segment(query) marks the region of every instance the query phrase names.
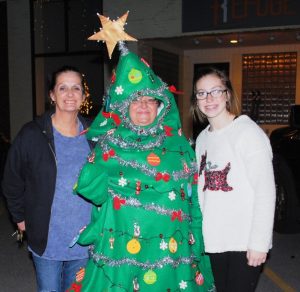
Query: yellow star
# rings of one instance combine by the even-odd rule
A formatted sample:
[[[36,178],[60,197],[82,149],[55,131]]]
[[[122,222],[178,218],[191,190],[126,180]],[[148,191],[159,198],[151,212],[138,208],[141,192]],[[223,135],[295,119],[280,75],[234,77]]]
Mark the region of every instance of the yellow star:
[[[115,21],[116,20],[111,21],[109,18],[102,15],[98,14],[98,16],[102,25],[102,29],[98,32],[88,38],[88,40],[97,40],[97,41],[101,40],[106,42],[106,44],[108,51],[109,57],[111,60],[111,56],[114,49],[116,45],[119,41],[136,41],[138,40],[125,33],[124,28],[129,11],[127,11],[124,15],[117,20]]]

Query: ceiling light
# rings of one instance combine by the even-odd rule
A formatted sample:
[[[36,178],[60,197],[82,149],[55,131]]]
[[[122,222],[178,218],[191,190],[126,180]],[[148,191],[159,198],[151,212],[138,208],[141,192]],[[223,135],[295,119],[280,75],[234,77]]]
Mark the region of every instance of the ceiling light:
[[[270,41],[274,41],[275,40],[275,36],[274,35],[270,35],[269,38]]]
[[[230,42],[232,44],[237,44],[238,42],[238,40],[236,39],[231,39]]]

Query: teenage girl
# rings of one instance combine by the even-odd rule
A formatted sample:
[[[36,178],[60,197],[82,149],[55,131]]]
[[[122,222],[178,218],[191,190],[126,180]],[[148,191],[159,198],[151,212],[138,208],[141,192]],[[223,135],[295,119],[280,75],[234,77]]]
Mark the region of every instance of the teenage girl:
[[[194,92],[193,113],[202,121],[208,121],[208,125],[199,135],[196,142],[196,152],[199,171],[198,189],[200,204],[203,214],[203,231],[205,250],[210,256],[217,292],[241,292],[254,291],[260,274],[262,265],[266,260],[268,252],[272,244],[272,235],[275,204],[275,187],[272,162],[272,152],[268,138],[261,128],[246,115],[239,115],[238,100],[233,90],[231,83],[226,74],[214,68],[204,68],[196,77],[194,84]]]

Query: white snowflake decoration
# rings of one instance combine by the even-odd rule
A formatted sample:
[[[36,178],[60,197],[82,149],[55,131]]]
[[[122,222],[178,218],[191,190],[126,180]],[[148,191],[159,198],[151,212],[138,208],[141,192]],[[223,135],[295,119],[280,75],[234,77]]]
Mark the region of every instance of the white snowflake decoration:
[[[172,192],[169,192],[169,196],[168,196],[171,201],[175,200],[176,199],[176,195],[174,191],[170,191]]]
[[[162,239],[162,241],[160,243],[160,249],[164,251],[164,250],[168,249],[168,243],[164,241],[164,239]]]
[[[123,177],[121,177],[118,182],[119,185],[123,187],[127,185],[127,179],[126,179]]]
[[[107,123],[107,119],[105,120],[101,123],[100,122],[100,127],[105,126]]]
[[[120,85],[121,86],[117,86],[115,90],[115,93],[118,95],[122,95],[124,90],[122,86]]]
[[[187,287],[187,282],[182,280],[181,281],[179,284],[180,289],[185,290]]]

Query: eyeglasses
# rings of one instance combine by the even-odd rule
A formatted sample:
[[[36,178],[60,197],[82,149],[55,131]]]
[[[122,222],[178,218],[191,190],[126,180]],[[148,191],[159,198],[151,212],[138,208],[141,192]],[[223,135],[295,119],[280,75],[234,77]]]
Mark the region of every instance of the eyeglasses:
[[[133,100],[132,101],[131,103],[135,105],[142,105],[140,104],[144,103],[148,105],[154,105],[158,104],[158,100],[157,100],[153,98],[137,97],[139,98],[137,98]]]
[[[214,98],[219,98],[224,94],[222,93],[227,92],[227,89],[215,89],[211,91],[210,92],[204,91],[201,90],[196,92],[195,95],[198,101],[199,100],[203,100],[207,99],[207,98],[209,94]]]

